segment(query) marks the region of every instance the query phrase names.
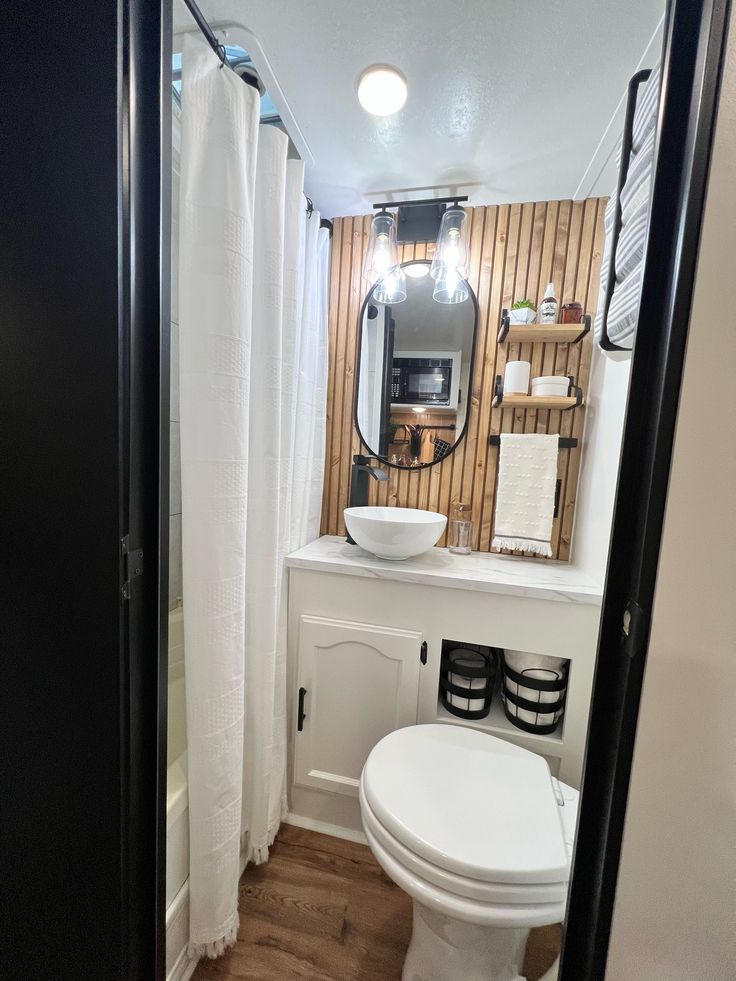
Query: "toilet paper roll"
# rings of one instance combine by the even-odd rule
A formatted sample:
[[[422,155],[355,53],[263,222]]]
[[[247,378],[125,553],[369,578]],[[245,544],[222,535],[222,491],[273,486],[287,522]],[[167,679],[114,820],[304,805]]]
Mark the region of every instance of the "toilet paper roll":
[[[506,364],[504,376],[504,394],[528,394],[531,368],[531,364],[527,361],[511,361]]]

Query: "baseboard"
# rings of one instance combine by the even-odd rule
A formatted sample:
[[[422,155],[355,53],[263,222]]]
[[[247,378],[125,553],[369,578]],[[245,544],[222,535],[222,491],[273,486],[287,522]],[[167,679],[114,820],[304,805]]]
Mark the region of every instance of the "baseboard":
[[[166,981],[189,981],[198,963],[198,959],[193,959],[189,957],[185,947],[181,952],[171,971],[168,975]]]
[[[166,914],[166,943],[167,981],[189,981],[199,960],[190,958],[187,953],[189,934],[189,883],[187,879],[168,908]]]
[[[284,819],[284,823],[289,824],[309,830],[361,844],[368,845],[367,839],[363,832],[339,826],[316,819],[294,814],[289,812]]]

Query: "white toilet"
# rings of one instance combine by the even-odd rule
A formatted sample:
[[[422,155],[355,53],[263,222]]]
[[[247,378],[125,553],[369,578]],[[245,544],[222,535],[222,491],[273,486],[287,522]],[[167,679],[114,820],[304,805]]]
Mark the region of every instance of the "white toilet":
[[[361,777],[360,798],[363,827],[375,857],[389,877],[413,898],[413,931],[401,981],[524,981],[520,975],[529,928],[559,922],[564,916],[579,793],[553,779],[543,758],[488,734],[458,725],[418,725],[397,730],[384,737],[370,753]]]

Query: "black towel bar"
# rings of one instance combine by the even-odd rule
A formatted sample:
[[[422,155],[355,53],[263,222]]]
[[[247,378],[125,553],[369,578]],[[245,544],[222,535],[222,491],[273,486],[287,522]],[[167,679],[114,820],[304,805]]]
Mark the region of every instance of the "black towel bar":
[[[570,449],[577,448],[578,444],[578,439],[573,437],[559,437],[559,449]],[[500,446],[501,441],[500,436],[501,435],[493,434],[489,436],[489,445],[494,446]]]
[[[634,119],[639,88],[651,75],[651,69],[644,69],[636,73],[631,79],[628,86],[626,111],[622,141],[621,158],[616,195],[616,212],[608,264],[608,277],[602,315],[602,326],[599,344],[603,350],[612,351],[631,350],[610,340],[607,327],[607,321],[616,281],[616,254],[622,223],[621,194],[627,178],[632,148]]]

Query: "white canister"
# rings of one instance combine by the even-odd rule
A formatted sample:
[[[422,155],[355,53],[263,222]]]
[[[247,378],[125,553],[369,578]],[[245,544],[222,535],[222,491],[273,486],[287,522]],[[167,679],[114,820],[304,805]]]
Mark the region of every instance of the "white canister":
[[[531,380],[531,395],[544,397],[555,396],[567,397],[570,384],[568,376],[539,376]]]
[[[468,693],[467,698],[448,692],[448,699],[450,704],[460,708],[465,711],[482,711],[487,705],[484,697],[476,698],[472,697],[473,690],[484,690],[489,683],[489,679],[485,677],[467,677],[450,671],[448,678],[449,682],[459,688],[467,689]],[[452,662],[455,666],[476,668],[482,666],[483,660],[474,652],[456,648]]]
[[[520,394],[527,395],[529,392],[529,385],[531,368],[531,364],[527,361],[522,361],[511,361],[506,364],[504,376],[504,394]]]
[[[537,726],[551,725],[557,722],[565,712],[563,708],[554,713],[542,711],[542,706],[556,703],[565,697],[566,688],[549,692],[517,683],[506,677],[504,681],[504,696],[506,690],[519,697],[539,704],[540,710],[536,712],[519,707],[509,700],[505,700],[510,713],[522,721]],[[504,658],[509,668],[531,680],[556,681],[560,679],[566,664],[566,659],[535,655],[519,651],[505,650]]]

